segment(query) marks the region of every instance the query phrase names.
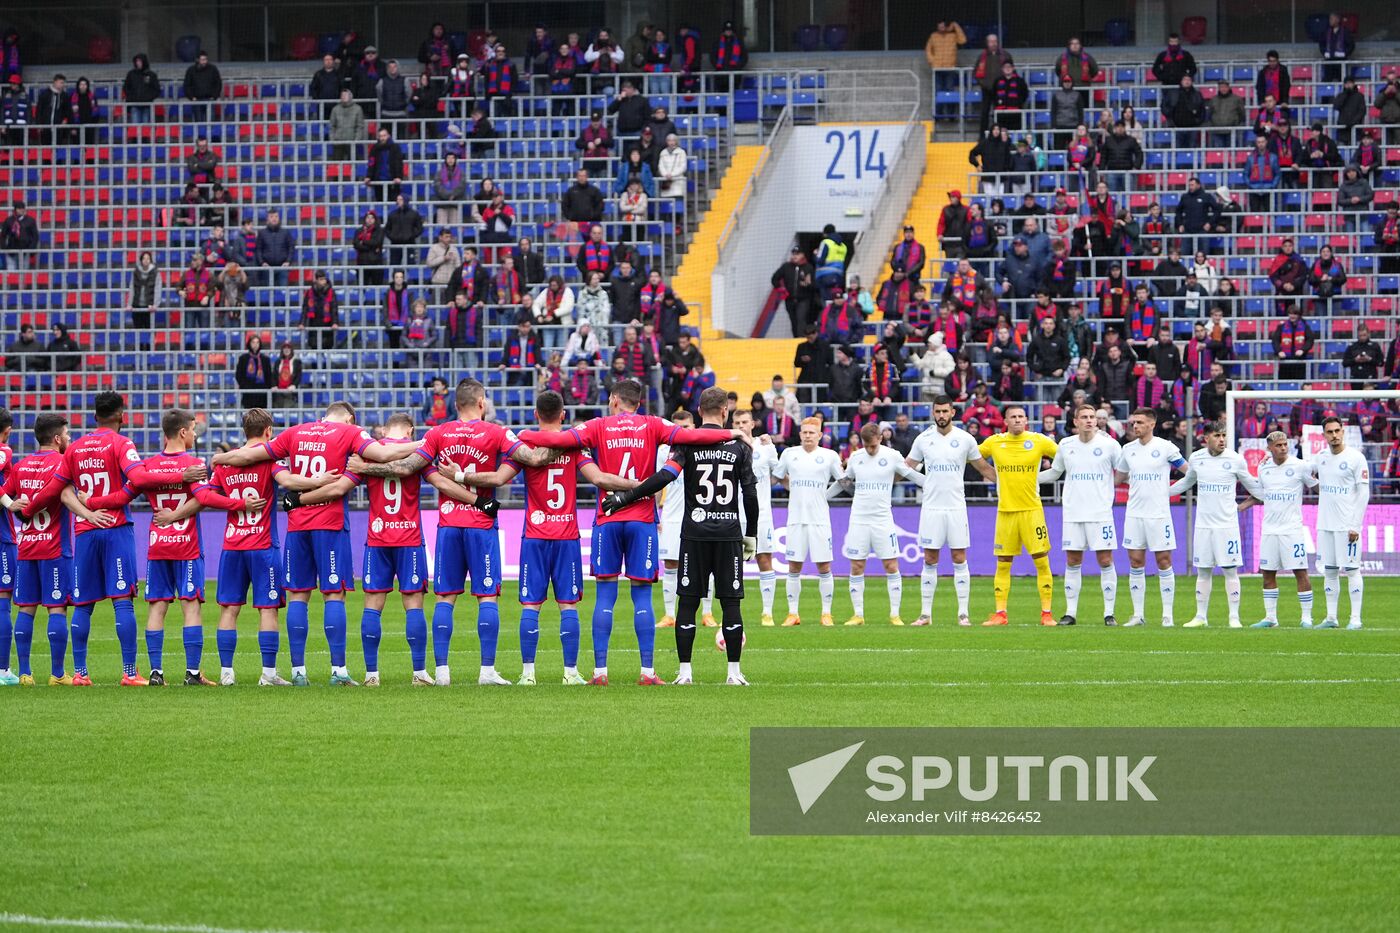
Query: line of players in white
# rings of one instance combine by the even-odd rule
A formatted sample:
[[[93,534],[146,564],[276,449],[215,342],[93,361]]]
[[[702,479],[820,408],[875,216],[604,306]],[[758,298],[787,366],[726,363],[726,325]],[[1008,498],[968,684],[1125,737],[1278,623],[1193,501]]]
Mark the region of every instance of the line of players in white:
[[[1258,554],[1266,616],[1251,627],[1277,627],[1278,572],[1294,573],[1303,628],[1315,627],[1302,506],[1305,490],[1317,489],[1316,546],[1324,572],[1326,616],[1317,628],[1337,628],[1343,573],[1349,595],[1350,629],[1362,628],[1361,532],[1369,499],[1369,468],[1361,451],[1346,447],[1343,422],[1331,416],[1322,425],[1328,447],[1308,462],[1291,455],[1289,437],[1278,431],[1266,437],[1268,454],[1253,477],[1242,455],[1227,449],[1224,427],[1211,424],[1205,434],[1206,445],[1184,460],[1175,445],[1154,435],[1155,415],[1141,409],[1128,418],[1130,439],[1121,445],[1097,428],[1095,410],[1084,406],[1075,413],[1075,434],[1061,441],[1052,465],[1037,476],[1042,484],[1062,479],[1065,614],[1059,624],[1075,625],[1080,601],[1082,560],[1091,551],[1099,563],[1105,625],[1114,625],[1118,580],[1112,556],[1119,543],[1112,512],[1117,483],[1129,486],[1122,542],[1129,555],[1130,626],[1145,625],[1146,559],[1149,550],[1156,560],[1163,626],[1173,626],[1175,581],[1171,557],[1177,546],[1169,499],[1196,487],[1193,562],[1196,572],[1196,613],[1184,627],[1206,627],[1215,568],[1224,576],[1230,627],[1241,627],[1239,567],[1244,563],[1238,514],[1261,502],[1264,510]],[[828,502],[846,488],[854,493],[843,554],[850,560],[851,626],[864,623],[864,567],[871,555],[885,563],[890,623],[901,626],[902,581],[891,499],[895,482],[908,481],[923,487],[918,537],[925,559],[920,585],[921,611],[914,625],[931,624],[941,549],[949,549],[959,625],[969,625],[970,575],[965,556],[971,543],[965,491],[965,469],[969,464],[989,479],[995,477],[971,435],[954,425],[955,408],[945,397],[934,402],[934,425],[918,436],[907,458],[879,442],[879,428],[861,434],[864,446],[843,465],[835,452],[819,446],[820,428],[815,421],[802,423],[799,443],[778,454],[765,439],[754,439],[753,465],[759,492],[758,560],[763,626],[774,625],[775,574],[771,481],[783,482],[789,491],[786,539],[788,626],[800,624],[801,571],[809,558],[818,572],[822,625],[833,625],[832,534]],[[673,624],[682,494],[669,488],[663,507],[661,530],[665,616],[659,625]],[[741,412],[734,425],[752,436],[752,422]],[[1237,483],[1249,494],[1238,500]]]

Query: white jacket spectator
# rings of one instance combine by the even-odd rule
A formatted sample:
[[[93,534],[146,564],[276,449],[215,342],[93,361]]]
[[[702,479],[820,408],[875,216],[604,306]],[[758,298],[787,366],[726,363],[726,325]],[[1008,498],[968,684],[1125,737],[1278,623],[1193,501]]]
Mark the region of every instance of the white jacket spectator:
[[[431,273],[431,283],[440,288],[447,285],[454,271],[462,265],[463,260],[460,252],[452,242],[451,234],[445,232],[430,247],[427,254],[426,263]]]
[[[679,147],[676,134],[668,134],[665,146],[657,156],[657,174],[658,192],[661,196],[676,197],[682,196],[685,192],[688,156],[685,150]]]
[[[921,375],[921,397],[926,401],[930,401],[935,397],[945,393],[945,381],[955,368],[954,358],[945,347],[943,334],[935,332],[929,335],[925,352],[914,359],[914,365]]]
[[[770,410],[775,410],[781,408],[795,421],[800,421],[802,417],[802,408],[795,392],[786,388],[779,380],[775,379],[772,388],[763,392],[765,403]]]
[[[540,324],[552,322],[557,324],[572,325],[574,321],[575,298],[572,289],[565,285],[556,291],[548,286],[540,291],[535,297],[532,306],[532,312],[536,323]]]
[[[1214,264],[1208,259],[1204,262],[1193,262],[1190,268],[1195,274],[1198,282],[1205,290],[1208,295],[1214,295],[1218,292],[1220,276]]]
[[[587,323],[600,332],[606,333],[605,329],[611,324],[611,302],[608,293],[601,285],[601,276],[594,272],[589,274],[589,282],[578,294],[574,307],[576,318],[580,324]],[[569,365],[567,358],[564,364]]]
[[[563,364],[566,368],[574,366],[580,359],[593,363],[600,359],[601,349],[599,342],[590,325],[587,321],[582,321],[574,332],[569,335],[563,354]]]

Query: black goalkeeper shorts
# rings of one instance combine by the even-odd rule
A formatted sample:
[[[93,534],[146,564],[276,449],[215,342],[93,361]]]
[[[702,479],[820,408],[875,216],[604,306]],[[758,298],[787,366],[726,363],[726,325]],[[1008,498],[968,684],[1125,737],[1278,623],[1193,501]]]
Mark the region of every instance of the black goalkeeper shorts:
[[[709,581],[713,575],[715,597],[742,599],[744,595],[743,570],[743,545],[741,541],[719,541],[682,538],[677,591],[678,595],[702,598],[709,595]]]

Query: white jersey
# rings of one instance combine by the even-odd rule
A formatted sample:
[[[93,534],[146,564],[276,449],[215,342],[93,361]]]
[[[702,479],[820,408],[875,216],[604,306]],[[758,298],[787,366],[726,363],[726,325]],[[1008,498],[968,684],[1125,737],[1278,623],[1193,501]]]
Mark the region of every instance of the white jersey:
[[[1263,502],[1264,514],[1261,531],[1263,535],[1295,536],[1303,533],[1302,509],[1304,489],[1318,486],[1308,464],[1293,456],[1287,457],[1283,464],[1277,464],[1270,455],[1260,463],[1258,470],[1259,492],[1253,494]]]
[[[661,516],[662,527],[679,529],[684,517],[684,477],[679,475],[665,487]],[[669,457],[670,450],[669,445],[661,445],[658,449],[656,469],[660,470]]]
[[[1312,469],[1318,480],[1319,496],[1317,531],[1360,531],[1364,523],[1365,511],[1370,491],[1369,467],[1363,454],[1355,448],[1346,448],[1339,454],[1334,454],[1328,449],[1312,458]]]
[[[797,445],[784,450],[772,472],[775,478],[787,480],[789,495],[787,522],[791,525],[816,525],[830,527],[830,512],[826,495],[829,484],[842,476],[842,468],[839,456],[832,450],[819,447],[810,452]]]
[[[966,465],[972,461],[982,459],[977,442],[970,434],[960,428],[951,428],[947,435],[940,433],[936,426],[924,431],[916,437],[908,457],[911,462],[923,464],[924,473],[922,507],[926,510],[965,510],[966,505],[964,476]]]
[[[752,445],[752,469],[755,477],[760,516],[772,516],[772,479],[773,469],[779,460],[775,445],[761,443]]]
[[[1051,469],[1060,472],[1064,479],[1061,497],[1065,522],[1105,522],[1111,519],[1116,487],[1115,472],[1121,450],[1119,443],[1101,432],[1087,444],[1074,434],[1060,442]]]
[[[1145,444],[1135,440],[1122,445],[1116,466],[1117,470],[1128,474],[1129,493],[1126,518],[1165,519],[1170,516],[1170,501],[1169,492],[1172,467],[1185,467],[1185,462],[1178,448],[1166,439],[1153,437]]]
[[[880,446],[872,456],[863,447],[848,457],[844,477],[854,482],[854,495],[850,516],[850,522],[879,526],[887,530],[893,528],[892,493],[896,477],[924,479],[905,464],[903,456],[889,446]]]
[[[1204,447],[1193,452],[1189,458],[1190,473],[1187,478],[1177,484],[1176,489],[1181,490],[1194,483],[1197,492],[1195,524],[1197,528],[1238,531],[1239,527],[1236,492],[1237,481],[1252,493],[1258,489],[1243,457],[1227,449],[1215,457]]]

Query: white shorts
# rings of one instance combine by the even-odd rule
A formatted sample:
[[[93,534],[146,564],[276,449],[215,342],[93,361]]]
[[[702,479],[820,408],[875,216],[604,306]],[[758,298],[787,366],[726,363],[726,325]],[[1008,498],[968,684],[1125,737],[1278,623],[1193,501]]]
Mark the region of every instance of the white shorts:
[[[1155,552],[1174,551],[1176,547],[1174,528],[1170,517],[1149,519],[1129,517],[1124,522],[1123,545],[1126,549],[1137,550],[1149,550]]]
[[[756,553],[772,555],[774,549],[774,531],[770,514],[766,516],[761,514],[758,521],[756,542],[757,546]]]
[[[1318,530],[1317,535],[1318,555],[1319,561],[1324,568],[1333,567],[1348,570],[1359,569],[1361,564],[1360,540],[1353,542],[1349,541],[1349,533],[1345,531],[1326,531]]]
[[[816,563],[830,563],[833,559],[832,535],[829,526],[805,525],[788,525],[786,529],[785,542],[785,555],[787,564],[800,565],[809,559]]]
[[[970,530],[966,508],[960,510],[956,509],[921,509],[918,533],[920,547],[927,550],[939,550],[945,546],[951,549],[967,549],[970,545]]]
[[[865,560],[873,553],[875,557],[881,560],[889,560],[897,557],[899,552],[898,537],[893,525],[887,526],[879,526],[863,523],[853,523],[848,527],[842,553],[847,558],[853,560]]]
[[[1234,529],[1214,529],[1197,525],[1194,531],[1193,540],[1192,563],[1195,568],[1234,568],[1242,565],[1241,543],[1238,527]]]
[[[1307,560],[1306,539],[1304,533],[1300,532],[1294,534],[1264,534],[1260,540],[1258,564],[1261,570],[1278,571],[1306,570],[1308,566]]]
[[[1105,521],[1079,522],[1065,522],[1062,527],[1062,549],[1068,551],[1112,551],[1117,549],[1117,539],[1116,528],[1111,517]]]
[[[681,560],[680,535],[682,520],[662,524],[658,532],[660,558],[664,561],[677,561]]]

